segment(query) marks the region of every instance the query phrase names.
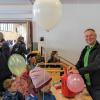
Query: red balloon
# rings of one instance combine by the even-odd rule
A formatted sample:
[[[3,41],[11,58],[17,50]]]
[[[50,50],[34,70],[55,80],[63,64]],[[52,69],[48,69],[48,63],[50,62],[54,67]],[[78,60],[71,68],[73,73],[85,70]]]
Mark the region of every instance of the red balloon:
[[[75,72],[75,74],[73,73],[71,74],[69,74],[68,77],[67,81],[67,85],[70,91],[75,92],[73,93],[78,93],[82,91],[83,90],[85,85],[84,86],[84,81],[81,76],[80,74],[76,74]]]

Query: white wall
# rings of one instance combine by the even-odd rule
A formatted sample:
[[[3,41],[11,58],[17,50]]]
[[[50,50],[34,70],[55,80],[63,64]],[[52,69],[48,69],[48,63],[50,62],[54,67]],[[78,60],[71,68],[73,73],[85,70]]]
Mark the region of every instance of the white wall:
[[[49,32],[45,32],[41,27],[38,27],[37,32],[39,37],[42,36],[46,37],[46,42],[44,43],[46,46],[47,50],[58,50],[60,55],[62,56],[73,63],[76,63],[80,54],[80,53],[82,49],[86,44],[84,40],[84,35],[83,33],[86,28],[94,28],[96,30],[98,37],[99,42],[100,40],[100,8],[100,4],[68,4],[64,4],[63,7],[63,14],[62,18],[57,26]]]

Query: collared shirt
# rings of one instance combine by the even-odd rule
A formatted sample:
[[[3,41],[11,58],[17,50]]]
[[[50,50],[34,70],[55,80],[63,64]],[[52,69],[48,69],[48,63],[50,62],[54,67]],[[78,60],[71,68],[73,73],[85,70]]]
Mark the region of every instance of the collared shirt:
[[[87,48],[87,50],[84,57],[84,67],[87,67],[88,66],[88,62],[90,51],[93,49],[94,45],[90,47],[89,45]],[[91,84],[90,76],[88,72],[87,74],[84,74],[84,76],[86,80],[87,85],[90,86]]]

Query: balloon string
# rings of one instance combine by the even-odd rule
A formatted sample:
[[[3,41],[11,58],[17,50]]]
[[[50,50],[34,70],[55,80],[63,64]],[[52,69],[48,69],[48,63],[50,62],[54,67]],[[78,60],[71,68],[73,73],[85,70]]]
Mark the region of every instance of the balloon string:
[[[46,68],[47,58],[47,39],[45,35],[45,42],[44,46],[45,52],[44,51],[45,60],[45,64],[44,68]],[[46,79],[45,78],[46,74],[45,73],[45,69],[44,72],[44,84]],[[44,98],[44,92],[43,94],[43,100]]]
[[[47,58],[47,39],[45,35],[45,66],[46,68]]]

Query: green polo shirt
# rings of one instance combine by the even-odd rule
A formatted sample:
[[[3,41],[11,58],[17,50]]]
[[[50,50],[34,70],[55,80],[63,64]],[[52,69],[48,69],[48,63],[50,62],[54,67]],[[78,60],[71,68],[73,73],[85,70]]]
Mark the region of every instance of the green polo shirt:
[[[84,57],[84,67],[87,67],[88,65],[88,61],[90,52],[94,46],[90,47],[87,47],[87,50]],[[91,84],[90,77],[89,73],[85,74],[84,75],[84,76],[86,80],[87,85],[90,86]]]

